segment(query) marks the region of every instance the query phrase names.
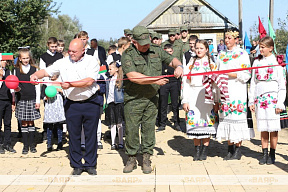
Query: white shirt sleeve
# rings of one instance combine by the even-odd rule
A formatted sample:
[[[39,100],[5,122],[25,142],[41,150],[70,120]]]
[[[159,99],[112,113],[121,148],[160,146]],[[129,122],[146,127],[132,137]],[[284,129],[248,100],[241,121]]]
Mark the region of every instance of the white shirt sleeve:
[[[185,66],[186,66],[186,61],[185,54],[183,54],[183,58],[182,62],[183,60],[182,65]]]
[[[239,81],[243,83],[244,84],[251,78],[251,74],[249,70],[246,70],[237,72],[236,71],[237,75],[237,81]],[[239,61],[240,59],[239,68],[243,68],[244,66],[249,67],[251,67],[249,56],[247,52],[245,51],[243,51],[243,55],[240,56]]]
[[[285,108],[284,102],[286,98],[286,72],[285,68],[284,68],[280,66],[275,68],[277,69],[277,70],[278,80],[277,78],[278,86],[278,99],[276,107],[277,108],[284,110]]]
[[[182,80],[181,91],[181,100],[182,98],[181,104],[188,103],[189,103],[189,97],[191,93],[191,91],[188,91],[191,89],[190,84],[186,81],[190,81],[187,78],[187,76],[183,76]],[[189,72],[189,68],[187,64],[184,68],[184,74],[188,74]]]
[[[249,99],[248,104],[249,107],[253,105],[254,105],[255,96],[256,82],[255,74],[255,70],[252,70],[252,75],[249,89],[248,96]]]
[[[2,80],[5,75],[5,70],[3,68],[3,75]],[[0,81],[0,89],[2,87],[3,81]]]
[[[62,59],[60,60],[58,60],[51,65],[49,67],[45,68],[45,70],[49,75],[50,76],[56,75],[60,75],[60,69],[61,61],[64,62],[64,60]]]
[[[40,88],[40,84],[36,85],[35,84],[36,96],[36,103],[40,103],[40,92],[41,94]]]
[[[42,69],[46,69],[46,63],[40,58],[39,68]],[[49,82],[49,77],[44,77],[42,80],[45,82]],[[47,84],[46,83],[46,85],[47,85]]]
[[[108,55],[107,59],[106,60],[107,65],[109,65],[112,61],[113,63],[113,56],[112,55]]]

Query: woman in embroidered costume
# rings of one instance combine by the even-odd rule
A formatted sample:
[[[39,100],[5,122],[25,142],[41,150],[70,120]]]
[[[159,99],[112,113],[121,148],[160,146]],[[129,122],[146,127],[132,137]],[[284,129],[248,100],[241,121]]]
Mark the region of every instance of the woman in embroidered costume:
[[[284,103],[286,95],[286,80],[285,69],[280,66],[274,66],[272,67],[261,68],[253,70],[252,75],[251,83],[249,93],[249,106],[251,111],[255,111],[256,115],[257,123],[257,128],[261,133],[261,140],[263,153],[263,157],[259,160],[259,164],[275,164],[275,151],[278,139],[278,133],[281,129],[280,122],[280,112],[285,109]],[[255,60],[253,66],[257,67],[260,66],[278,65],[276,58],[273,54],[274,50],[274,40],[270,37],[263,37],[259,43],[261,56]],[[270,136],[270,153],[268,157],[268,150],[269,134]]]
[[[229,102],[227,103],[220,102],[219,111],[219,126],[218,126],[216,138],[220,141],[223,139],[228,140],[228,153],[225,157],[224,160],[236,159],[240,160],[242,155],[240,147],[243,140],[249,140],[254,137],[254,130],[248,128],[247,119],[247,87],[246,82],[250,79],[251,75],[249,71],[241,71],[232,73],[228,73],[229,78],[228,83]],[[219,55],[216,63],[219,67],[219,70],[226,70],[233,69],[250,67],[250,62],[249,57],[247,52],[240,48],[236,48],[236,42],[238,41],[239,33],[238,29],[232,28],[227,30],[225,34],[225,43],[227,47],[227,51],[222,51]]]
[[[206,160],[207,156],[207,147],[208,147],[211,135],[215,136],[217,124],[216,123],[217,118],[216,114],[218,110],[219,105],[216,101],[215,105],[205,103],[205,88],[202,82],[203,76],[189,76],[191,77],[184,76],[182,82],[182,100],[183,108],[186,113],[186,125],[187,133],[188,137],[194,139],[194,144],[196,151],[193,161],[202,160]],[[217,69],[216,65],[211,61],[209,54],[209,48],[207,42],[203,40],[198,40],[196,43],[196,50],[197,58],[191,58],[186,67],[185,65],[184,72],[185,74],[190,73],[198,73],[211,71]],[[203,144],[202,151],[201,148],[201,139]]]

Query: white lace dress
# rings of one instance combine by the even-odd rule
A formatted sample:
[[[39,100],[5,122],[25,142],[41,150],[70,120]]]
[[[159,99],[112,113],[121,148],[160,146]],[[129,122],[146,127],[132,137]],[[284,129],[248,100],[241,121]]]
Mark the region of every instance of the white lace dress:
[[[205,89],[202,82],[203,76],[201,75],[199,76],[191,76],[191,80],[187,79],[187,76],[184,76],[182,80],[181,95],[182,93],[182,104],[187,103],[189,104],[189,111],[186,115],[185,122],[186,120],[186,132],[188,137],[194,139],[194,138],[198,139],[209,138],[214,135],[215,137],[217,126],[217,117],[213,110],[213,104],[205,104]],[[208,61],[208,57],[204,57],[204,58],[196,60],[194,66],[192,70],[191,69],[194,59],[193,57],[189,62],[184,68],[184,74],[188,74],[191,71],[191,73],[198,73],[211,71]],[[211,61],[210,64],[213,70],[217,69],[216,65]],[[216,101],[218,100],[216,97]]]
[[[276,108],[285,109],[284,103],[286,95],[286,72],[284,67],[278,66],[273,67],[261,68],[253,70],[249,93],[249,106],[255,104],[255,112],[257,123],[257,129],[261,132],[265,131],[272,132],[281,130],[280,121],[280,114],[276,114],[275,111]],[[275,55],[270,55],[272,56],[262,58],[261,60],[257,59],[254,62],[253,67],[261,66],[278,65]]]
[[[223,103],[219,100],[220,105],[219,114],[219,124],[216,137],[218,141],[224,140],[228,140],[231,142],[238,143],[244,140],[249,140],[255,136],[254,130],[248,127],[247,120],[247,86],[246,82],[251,78],[251,72],[245,70],[233,73],[237,73],[237,78],[229,78],[228,83],[229,103]],[[233,50],[222,51],[219,55],[216,63],[220,70],[226,70],[233,69],[250,67],[250,61],[247,52],[240,48],[235,47]]]

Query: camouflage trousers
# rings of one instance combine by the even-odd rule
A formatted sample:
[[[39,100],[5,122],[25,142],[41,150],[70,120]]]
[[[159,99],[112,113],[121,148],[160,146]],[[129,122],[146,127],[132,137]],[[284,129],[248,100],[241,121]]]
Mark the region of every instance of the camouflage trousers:
[[[125,131],[126,135],[125,140],[125,144],[126,154],[131,155],[136,155],[139,149],[140,145],[140,137],[141,139],[141,144],[143,153],[153,154],[153,149],[155,145],[155,128],[156,118],[158,111],[158,95],[150,99],[144,98],[131,100],[124,103],[124,111],[126,127]],[[140,131],[140,136],[139,134]]]

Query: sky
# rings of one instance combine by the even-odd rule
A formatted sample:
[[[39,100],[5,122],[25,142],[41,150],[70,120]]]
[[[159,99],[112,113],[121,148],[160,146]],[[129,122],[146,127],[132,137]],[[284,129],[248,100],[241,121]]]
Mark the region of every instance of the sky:
[[[52,0],[58,4],[56,5],[61,5],[59,10],[61,14],[66,14],[73,18],[75,16],[77,17],[82,25],[82,29],[88,32],[90,39],[95,38],[109,40],[111,36],[113,40],[123,36],[123,29],[128,28],[132,29],[134,27],[162,2],[163,0],[101,0]],[[245,34],[245,30],[249,36],[250,34],[250,29],[256,21],[258,26],[258,15],[265,20],[263,24],[268,34],[268,22],[267,20],[269,12],[269,0],[242,0],[243,18],[243,34]],[[238,26],[238,0],[205,0],[217,10],[225,16],[232,22]],[[282,20],[286,19],[288,11],[287,0],[274,0],[274,29],[279,28],[277,20],[281,18]]]

